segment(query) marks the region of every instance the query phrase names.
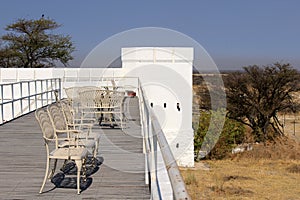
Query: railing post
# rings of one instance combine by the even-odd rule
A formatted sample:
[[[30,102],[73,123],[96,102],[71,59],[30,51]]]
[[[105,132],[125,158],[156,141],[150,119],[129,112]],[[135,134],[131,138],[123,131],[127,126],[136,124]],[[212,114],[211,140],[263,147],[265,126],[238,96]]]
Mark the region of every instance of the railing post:
[[[53,79],[49,79],[52,81],[50,81],[51,85],[51,92],[53,89]],[[53,95],[53,92],[49,93],[51,94],[51,104],[54,100]]]
[[[34,99],[35,105],[35,109],[37,109],[37,80],[34,80],[34,85],[35,83],[34,87],[35,85],[35,90]]]
[[[146,113],[145,115],[146,110],[145,103],[144,105],[144,100],[142,94],[140,83],[139,79],[137,77],[137,85],[139,100],[140,108],[140,118],[143,137],[143,151],[145,155],[145,184],[148,185],[150,184],[149,176],[150,172],[150,165],[149,158],[150,158],[149,154],[149,152],[150,154],[148,146],[149,148],[148,139],[149,141],[148,120],[149,117]]]
[[[31,82],[27,81],[28,87],[28,108],[30,113],[31,109],[31,105],[30,100],[31,102],[30,95],[31,95],[30,88],[30,83]]]
[[[157,180],[155,164],[155,157],[154,146],[153,133],[151,129],[150,130],[149,134],[150,144],[150,165],[151,183],[151,193],[152,199],[157,199],[158,195],[157,186]],[[151,118],[150,121],[149,119],[151,126]]]
[[[44,104],[44,97],[43,88],[43,84],[45,80],[40,80],[40,96],[41,106],[45,105]],[[48,90],[47,87],[46,90]]]
[[[46,104],[50,103],[49,102],[49,92],[48,94],[49,87],[49,83],[48,85],[49,80],[47,78],[46,80],[46,86],[47,90],[46,97],[46,101],[47,103]]]
[[[4,121],[4,105],[3,102],[4,104],[4,100],[3,97],[4,99],[3,85],[1,85],[1,110],[2,124]]]
[[[159,190],[160,185],[159,187],[158,172],[158,166],[157,153],[158,149],[157,147],[158,143],[157,142],[157,137],[156,132],[153,128],[152,134],[153,148],[153,157],[154,161],[153,159],[154,167],[155,171],[154,171],[156,179],[156,184],[155,184],[156,186],[157,194],[160,199],[162,199],[161,192],[160,188]]]
[[[12,100],[11,104],[12,114],[12,118],[14,118],[14,84],[11,84],[11,90]]]
[[[23,98],[22,100],[23,94],[23,86],[21,81],[20,84],[20,99],[21,97],[20,101],[21,113],[23,110]]]
[[[145,155],[145,184],[149,185],[149,178],[148,157],[148,151],[147,146],[146,144],[148,139],[147,134],[147,128],[146,115],[144,114],[145,110],[144,106],[143,101],[140,100],[141,110],[140,108],[141,125],[143,137],[143,152]]]
[[[58,87],[59,93],[59,99],[63,98],[62,97],[61,83],[61,79],[59,78],[58,77],[59,85],[59,89]]]

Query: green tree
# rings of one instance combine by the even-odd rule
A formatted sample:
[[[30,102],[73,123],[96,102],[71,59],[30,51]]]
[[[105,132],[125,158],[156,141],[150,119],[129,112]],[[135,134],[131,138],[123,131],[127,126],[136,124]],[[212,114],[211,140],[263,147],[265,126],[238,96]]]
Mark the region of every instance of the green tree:
[[[54,21],[50,19],[41,18],[37,20],[33,20],[19,19],[14,23],[7,26],[5,30],[9,32],[2,36],[2,46],[0,50],[0,63],[2,67],[22,67],[26,68],[39,67],[53,67],[56,63],[61,63],[66,67],[68,62],[74,58],[70,55],[75,49],[71,41],[71,37],[67,35],[67,36],[52,33],[56,29],[61,26]]]
[[[10,67],[14,67],[11,64],[16,62],[15,55],[14,57],[14,53],[11,49],[4,47],[2,48],[0,48],[0,67],[6,68]]]
[[[300,90],[299,79],[299,73],[288,64],[276,63],[272,65],[261,67],[255,65],[253,66],[244,67],[244,72],[239,72],[233,73],[226,77],[227,101],[228,116],[248,126],[252,129],[255,140],[259,142],[263,142],[267,140],[273,140],[275,137],[283,135],[282,126],[277,117],[278,112],[289,110],[292,111],[296,111],[299,105],[292,96]]]
[[[208,150],[206,158],[213,159],[221,159],[227,156],[237,144],[244,142],[244,137],[245,129],[243,124],[227,117],[226,118],[223,127],[219,127],[218,118],[222,118],[224,111],[220,110],[216,111],[211,110],[209,111],[202,110],[200,114],[199,125],[198,129],[194,136],[194,148],[197,159],[198,158],[203,156],[199,156],[200,150]],[[221,128],[221,134],[217,134]],[[216,121],[213,120],[216,119]]]

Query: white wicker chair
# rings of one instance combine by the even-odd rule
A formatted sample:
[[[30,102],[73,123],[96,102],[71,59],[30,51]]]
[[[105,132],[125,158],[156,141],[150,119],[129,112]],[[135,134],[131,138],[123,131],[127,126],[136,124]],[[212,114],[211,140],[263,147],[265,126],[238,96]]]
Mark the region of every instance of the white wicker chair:
[[[68,99],[73,102],[79,102],[79,93],[83,91],[89,90],[93,90],[100,89],[99,87],[95,86],[73,86],[75,87],[64,88],[66,94]]]
[[[79,95],[80,102],[82,115],[83,119],[86,115],[93,114],[97,116],[95,116],[99,121],[99,125],[102,122],[104,115],[109,115],[109,120],[112,128],[113,126],[114,128],[114,123],[116,123],[115,118],[118,118],[122,129],[125,127],[125,121],[123,109],[124,92],[115,91],[109,90],[102,90],[98,89],[100,90],[88,90],[80,92]]]
[[[96,159],[98,151],[99,143],[99,135],[96,133],[91,133],[91,128],[90,124],[87,124],[88,129],[84,129],[85,124],[68,124],[64,112],[63,113],[62,103],[53,103],[47,107],[48,112],[51,120],[53,124],[53,127],[55,132],[58,136],[63,135],[67,135],[67,137],[72,138],[76,138],[75,143],[70,145],[76,145],[85,147],[89,149],[92,154],[94,159]],[[69,144],[67,144],[63,142],[59,144],[57,144],[61,147],[62,147]]]
[[[37,120],[38,121],[42,131],[46,149],[47,157],[47,161],[45,174],[43,182],[39,193],[42,193],[46,182],[47,178],[51,179],[55,172],[57,160],[74,160],[76,164],[77,168],[77,194],[80,194],[81,190],[80,189],[80,181],[82,168],[85,169],[84,164],[85,166],[85,160],[88,154],[87,148],[72,145],[74,142],[74,138],[67,137],[63,138],[64,137],[58,137],[57,133],[54,128],[48,113],[46,109],[42,108],[35,111],[35,115]],[[65,145],[68,142],[69,146],[59,147],[59,141],[64,141]],[[54,161],[54,166],[50,173],[49,171],[50,165],[52,158]],[[85,172],[83,172],[83,176],[85,176]]]
[[[91,90],[100,89],[99,87],[95,86],[76,86],[72,87],[64,88],[68,100],[72,106],[77,115],[79,110],[77,109],[81,106],[80,105],[79,93],[86,90]]]
[[[92,132],[92,128],[96,120],[92,119],[84,119],[78,118],[76,119],[74,115],[73,110],[69,104],[69,101],[60,101],[59,104],[61,106],[62,112],[64,116],[64,120],[66,124],[66,128],[68,129],[75,130],[85,130],[83,133],[79,134],[80,144],[84,144],[88,147],[93,149],[93,157],[95,158],[97,157],[100,137],[100,135]]]

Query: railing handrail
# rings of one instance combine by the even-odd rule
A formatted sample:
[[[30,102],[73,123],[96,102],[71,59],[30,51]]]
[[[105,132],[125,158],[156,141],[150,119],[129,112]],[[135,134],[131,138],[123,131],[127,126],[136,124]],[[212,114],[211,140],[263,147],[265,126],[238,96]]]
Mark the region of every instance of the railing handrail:
[[[2,82],[0,82],[0,85],[9,85],[16,84],[25,83],[37,81],[41,81],[52,80],[57,80],[61,78],[49,78],[47,79],[28,79],[20,81],[15,82],[15,80],[14,82],[4,83],[3,80],[14,80],[16,79],[2,79]]]
[[[139,97],[141,108],[141,115],[142,127],[144,134],[145,153],[155,153],[152,151],[157,151],[154,143],[158,142],[159,146],[165,165],[171,185],[173,191],[173,195],[174,199],[179,200],[190,200],[191,198],[188,193],[185,184],[178,167],[177,163],[171,150],[168,144],[167,140],[154,112],[150,108],[142,87],[139,80]],[[151,180],[157,181],[157,177],[151,177]],[[155,161],[148,161],[148,164],[150,165]],[[157,173],[151,173],[151,175],[157,176]],[[149,128],[153,128],[153,131],[149,131]],[[158,191],[158,196],[160,196],[160,191]],[[150,159],[154,157],[149,156]],[[149,167],[149,168],[151,172],[151,167]],[[151,141],[146,141],[150,139]],[[154,146],[150,146],[154,144]]]
[[[54,98],[53,92],[57,91],[61,93],[61,78],[51,78],[47,79],[25,80],[22,81],[5,83],[0,83],[0,110],[1,118],[0,125],[7,122],[19,117],[32,111],[33,111],[39,107],[41,107],[37,105],[39,104],[44,107],[44,101],[49,102],[49,101],[54,102]],[[6,115],[4,118],[4,110],[5,106],[9,108],[11,116],[7,117]],[[24,104],[23,100],[27,102],[27,106],[24,110]],[[19,108],[20,109],[16,109],[15,104],[16,106],[18,102]],[[38,84],[41,86],[38,89]],[[14,112],[17,111],[17,114]]]
[[[148,172],[150,172],[151,182],[151,192],[156,194],[151,197],[156,198],[162,198],[158,180],[157,171],[157,148],[159,148],[163,158],[173,192],[173,196],[175,200],[184,199],[188,200],[191,199],[186,189],[185,184],[179,170],[178,166],[170,148],[164,133],[163,132],[154,112],[150,109],[148,101],[141,85],[140,80],[136,77],[130,77],[128,78],[137,78],[137,88],[139,97],[141,114],[142,129],[144,136],[144,151],[146,155],[146,182],[149,182],[148,177]],[[37,97],[46,94],[51,93],[51,99],[54,99],[52,93],[59,90],[60,95],[61,93],[61,78],[53,78],[49,79],[42,79],[21,81],[17,82],[0,84],[1,92],[1,97],[0,106],[2,109],[2,121],[3,119],[3,105],[11,103],[13,108],[14,102],[18,101],[22,102],[24,99],[28,99],[29,112],[36,109],[37,105],[35,105],[35,108],[31,110],[30,105],[33,97],[35,101],[37,101]],[[31,82],[48,81],[52,80],[58,81],[58,87],[53,88],[52,85],[47,88],[46,91],[40,90],[42,91],[37,92],[36,87],[32,89],[36,92],[28,91],[28,95],[22,95],[22,91],[19,98],[14,98],[13,93],[11,100],[3,102],[3,87],[19,84],[30,84]],[[103,77],[103,78],[108,80],[112,78],[117,79],[123,79],[128,77]],[[42,103],[43,105],[43,99],[41,99]],[[25,113],[21,113],[21,115]]]
[[[88,80],[92,82],[106,81],[117,80],[134,79],[138,80],[138,77],[134,76],[99,76],[74,76],[68,75],[70,76],[63,76],[62,78],[64,82],[81,82],[82,78],[84,81]]]

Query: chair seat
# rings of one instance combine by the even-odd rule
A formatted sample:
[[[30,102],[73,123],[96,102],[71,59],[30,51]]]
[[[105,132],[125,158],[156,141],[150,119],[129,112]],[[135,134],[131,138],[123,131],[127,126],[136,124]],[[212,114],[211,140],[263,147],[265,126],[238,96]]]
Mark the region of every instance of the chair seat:
[[[49,158],[60,159],[66,159],[77,160],[81,160],[88,155],[88,153],[87,149],[83,148],[60,148],[56,149],[50,153]]]
[[[96,140],[80,140],[78,145],[81,146],[85,146],[87,148],[91,148],[95,147],[96,143]]]
[[[98,133],[93,132],[89,133],[81,133],[77,136],[81,139],[85,139],[84,138],[88,139],[92,139],[96,140],[100,139],[100,134]]]
[[[83,146],[89,148],[91,148],[95,146],[96,140],[91,140],[93,139],[87,140],[84,138],[81,139],[83,140],[76,141],[72,141],[70,142],[66,141],[59,144],[59,147],[77,146]]]

